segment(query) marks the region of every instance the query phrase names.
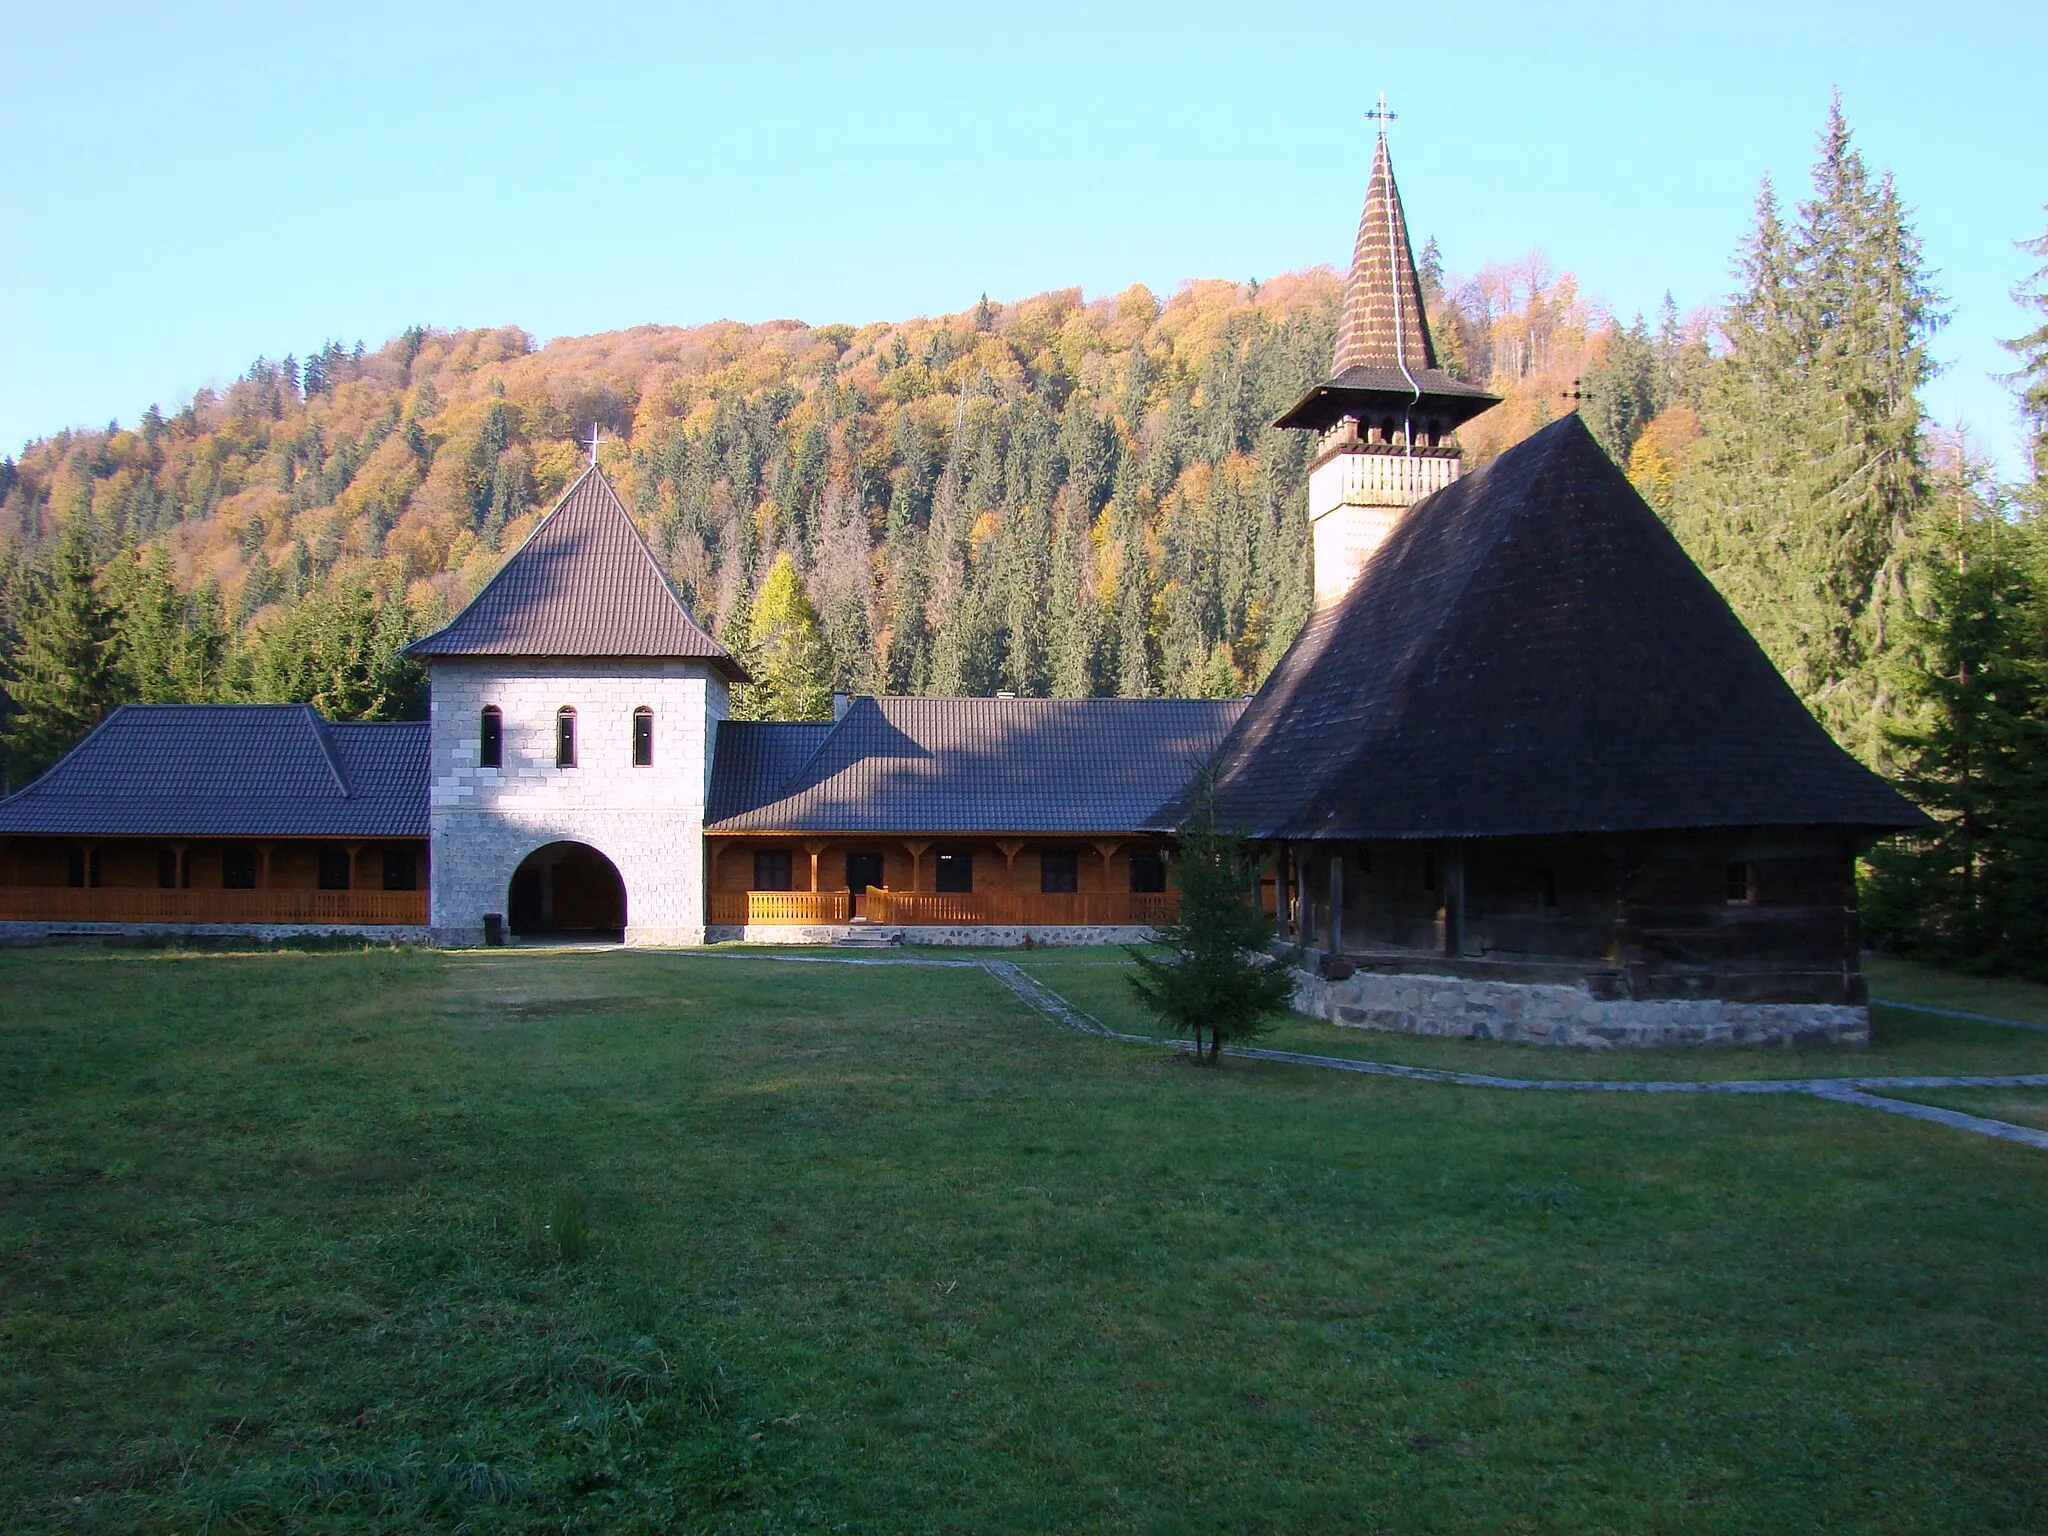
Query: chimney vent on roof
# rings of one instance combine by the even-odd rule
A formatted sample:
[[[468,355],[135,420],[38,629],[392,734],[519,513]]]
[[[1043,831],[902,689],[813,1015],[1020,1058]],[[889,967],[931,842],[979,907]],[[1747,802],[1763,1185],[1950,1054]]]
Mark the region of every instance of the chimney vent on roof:
[[[848,692],[835,691],[832,696],[832,717],[835,722],[843,718],[849,709],[853,698]]]

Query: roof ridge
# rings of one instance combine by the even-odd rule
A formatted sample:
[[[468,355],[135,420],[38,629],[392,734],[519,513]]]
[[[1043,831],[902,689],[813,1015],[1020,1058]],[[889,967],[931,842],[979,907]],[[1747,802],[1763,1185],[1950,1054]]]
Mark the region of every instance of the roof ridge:
[[[855,695],[850,700],[846,712],[830,722],[783,722],[793,724],[826,724],[830,727],[821,737],[803,763],[796,768],[779,788],[778,798],[785,798],[787,793],[806,776],[840,733],[841,729],[866,705],[877,715],[882,715],[878,697],[873,695]]]
[[[326,731],[327,721],[309,702],[299,706],[310,729],[314,739],[343,799],[353,798],[351,786]]]

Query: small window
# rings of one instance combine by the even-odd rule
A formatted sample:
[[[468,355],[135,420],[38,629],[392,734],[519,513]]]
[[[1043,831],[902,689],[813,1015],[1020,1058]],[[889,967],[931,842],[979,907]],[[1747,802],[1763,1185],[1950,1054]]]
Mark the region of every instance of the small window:
[[[350,889],[350,860],[346,849],[321,849],[318,856],[317,884],[320,890],[342,891]]]
[[[577,762],[576,712],[572,707],[564,706],[558,710],[557,721],[556,757],[558,767],[575,767]]]
[[[942,852],[937,855],[936,890],[941,893],[970,893],[973,889],[973,861],[971,852]]]
[[[858,893],[873,887],[879,887],[885,884],[884,857],[880,852],[849,852],[846,856],[846,885],[852,891]]]
[[[1073,849],[1045,849],[1040,854],[1041,876],[1041,891],[1045,893],[1071,893],[1076,891],[1078,883],[1078,854]]]
[[[632,722],[632,764],[637,767],[651,766],[653,758],[653,711],[645,705],[635,709]]]
[[[223,889],[254,889],[256,885],[256,857],[253,848],[229,848],[222,851],[221,862],[222,873],[221,884]]]
[[[68,850],[66,855],[67,875],[67,885],[72,888],[84,888],[87,883],[87,860],[85,850],[74,848]]]
[[[792,887],[792,856],[788,849],[762,849],[755,852],[753,889],[763,891],[789,891]]]
[[[418,863],[416,851],[410,849],[388,849],[382,854],[382,888],[387,891],[411,891],[418,889]]]
[[[502,764],[502,714],[497,706],[487,706],[482,710],[481,723],[479,765],[486,768],[500,768]]]
[[[177,851],[170,849],[164,849],[159,852],[157,863],[157,883],[159,888],[166,889],[178,888],[179,862]]]
[[[1166,863],[1161,851],[1155,849],[1133,851],[1129,861],[1129,890],[1134,893],[1160,893],[1166,890]]]
[[[1543,869],[1540,874],[1538,896],[1538,905],[1544,909],[1555,909],[1558,905],[1558,895],[1555,871],[1551,869]]]
[[[1754,903],[1756,899],[1754,864],[1749,862],[1730,862],[1726,869],[1726,900],[1730,903]]]
[[[1422,868],[1422,889],[1427,892],[1434,892],[1437,888],[1437,876],[1436,859],[1433,852],[1425,851],[1423,855]]]
[[[1360,844],[1356,851],[1356,863],[1358,874],[1365,876],[1370,876],[1372,872],[1372,858],[1370,845]]]

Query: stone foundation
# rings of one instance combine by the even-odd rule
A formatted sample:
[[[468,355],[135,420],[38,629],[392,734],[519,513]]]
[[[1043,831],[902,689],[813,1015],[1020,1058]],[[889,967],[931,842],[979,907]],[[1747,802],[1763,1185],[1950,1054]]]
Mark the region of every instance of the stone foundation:
[[[392,944],[425,944],[434,942],[430,929],[417,925],[153,923],[0,921],[0,945],[30,945],[71,940],[132,940],[193,938],[232,939],[260,943],[296,938],[342,938]]]
[[[1595,1048],[1718,1044],[1750,1046],[1867,1045],[1870,1039],[1869,1010],[1861,1006],[1823,1004],[1755,1004],[1708,999],[1674,1000],[1599,999],[1586,986],[1483,980],[1444,976],[1360,972],[1337,982],[1303,971],[1297,975],[1295,1010],[1343,1026],[1436,1036]]]
[[[885,929],[839,925],[715,925],[705,930],[705,943],[737,942],[782,945],[826,945],[853,934],[884,932],[901,935],[901,944],[913,946],[1023,948],[1027,939],[1035,946],[1056,947],[1140,944],[1152,941],[1153,929],[1141,926],[1028,926],[968,925],[955,927],[891,925]]]

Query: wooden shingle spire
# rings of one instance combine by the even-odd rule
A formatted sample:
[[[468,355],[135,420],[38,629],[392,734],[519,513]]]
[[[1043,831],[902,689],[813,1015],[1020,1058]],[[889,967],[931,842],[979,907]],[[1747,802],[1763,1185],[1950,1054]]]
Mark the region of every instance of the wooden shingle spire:
[[[1419,373],[1437,368],[1424,310],[1421,289],[1400,197],[1392,172],[1385,132],[1380,133],[1346,287],[1332,374],[1339,377],[1354,366]]]

